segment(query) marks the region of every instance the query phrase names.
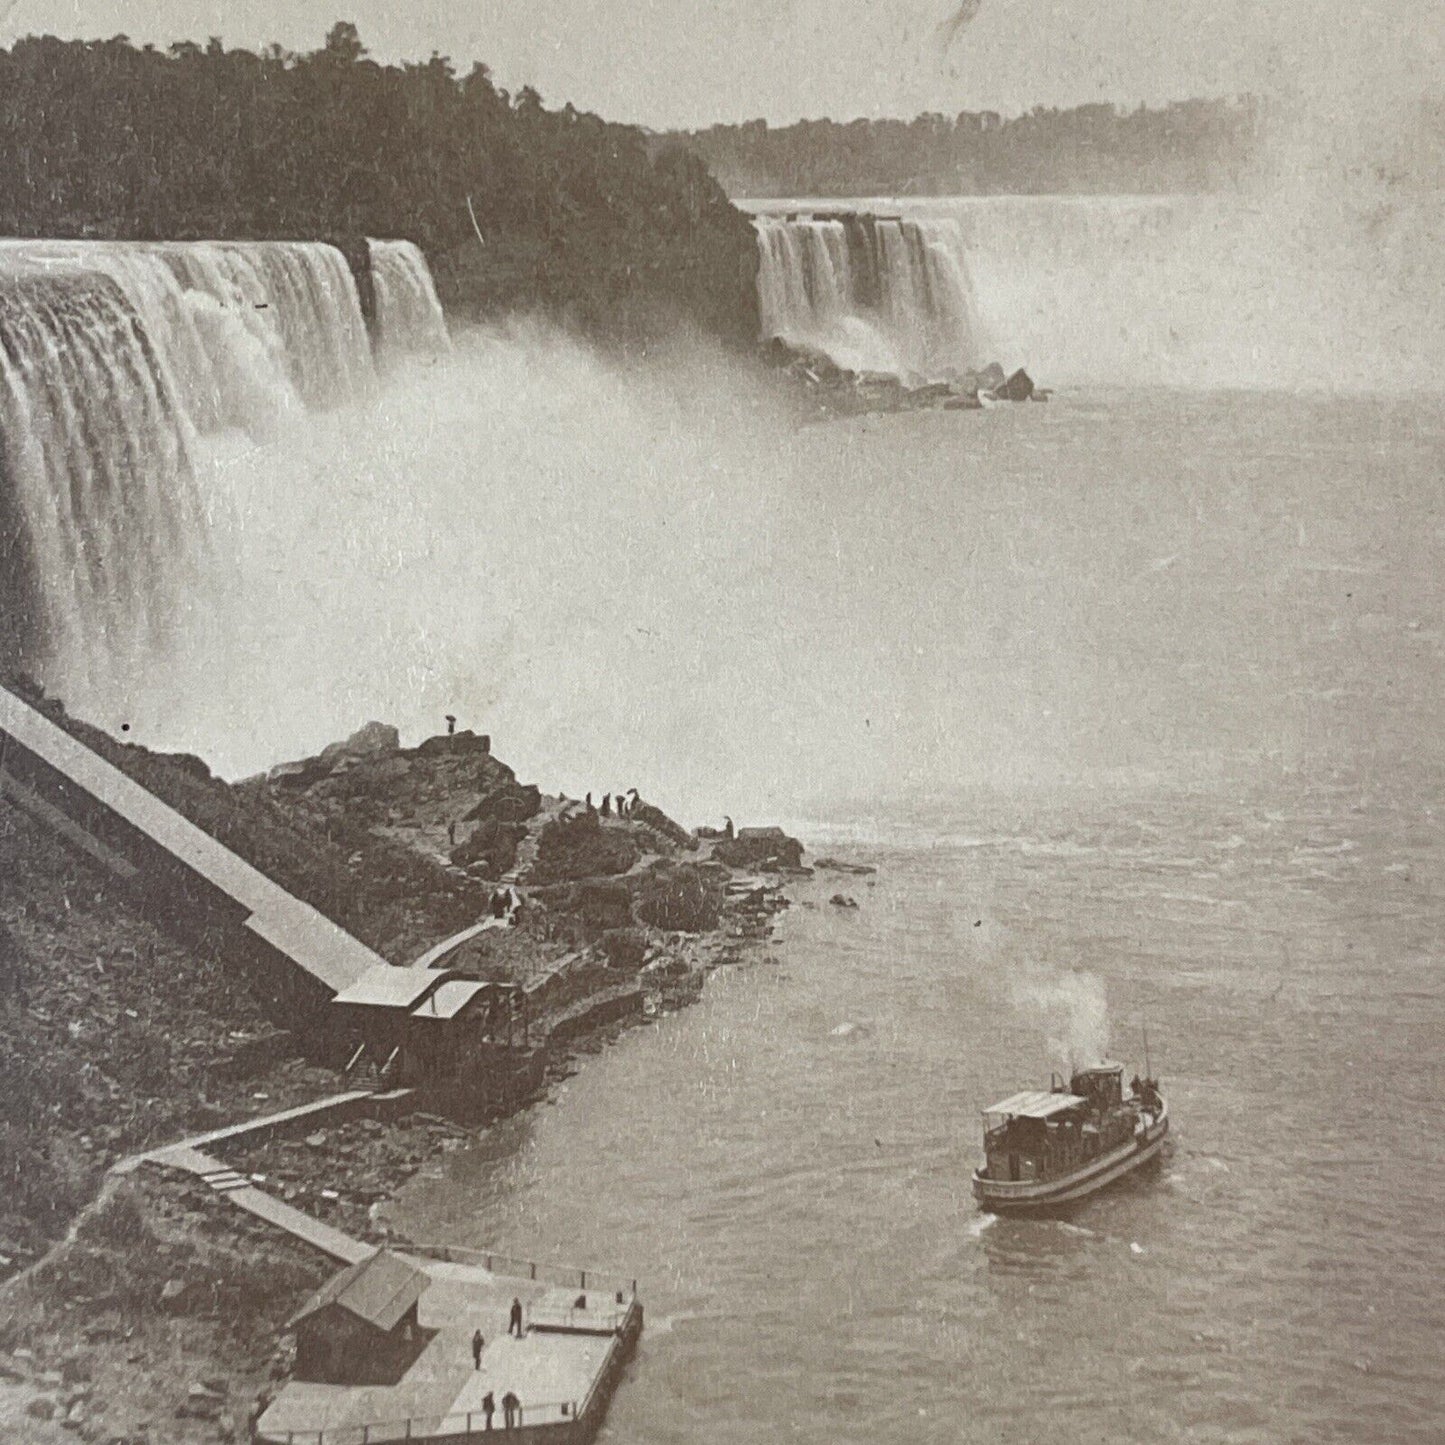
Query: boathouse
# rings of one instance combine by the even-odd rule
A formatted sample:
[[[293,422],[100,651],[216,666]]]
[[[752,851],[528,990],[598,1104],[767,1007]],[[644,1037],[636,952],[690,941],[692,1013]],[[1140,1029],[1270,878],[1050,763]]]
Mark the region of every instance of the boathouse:
[[[303,1381],[342,1385],[391,1385],[398,1382],[423,1351],[431,1336],[418,1322],[418,1304],[430,1281],[426,1273],[390,1251],[380,1250],[329,1280],[288,1322],[286,1328],[296,1332],[295,1378]]]

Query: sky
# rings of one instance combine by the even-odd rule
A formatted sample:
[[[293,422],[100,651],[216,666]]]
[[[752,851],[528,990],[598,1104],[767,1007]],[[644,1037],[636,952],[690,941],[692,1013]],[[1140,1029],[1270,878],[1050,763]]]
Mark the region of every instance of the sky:
[[[996,109],[1005,113],[1098,100],[1129,103],[1244,92],[1303,94],[1329,103],[1439,87],[1445,68],[1445,8],[1435,0],[982,0],[977,17],[946,44],[947,24],[960,0],[467,0],[113,0],[0,0],[0,44],[31,32],[93,39],[124,33],[137,42],[221,37],[227,45],[255,48],[274,40],[293,50],[315,49],[334,19],[352,20],[375,57],[389,61],[446,53],[462,68],[483,59],[506,88],[535,85],[550,106],[570,102],[615,120],[667,128],[762,117],[774,121]]]

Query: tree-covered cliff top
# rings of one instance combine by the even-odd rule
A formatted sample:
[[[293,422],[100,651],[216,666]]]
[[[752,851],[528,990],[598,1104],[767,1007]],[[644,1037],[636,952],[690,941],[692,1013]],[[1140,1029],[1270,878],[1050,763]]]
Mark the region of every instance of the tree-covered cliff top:
[[[640,131],[567,108],[549,111],[529,87],[512,96],[497,87],[483,63],[461,75],[446,56],[394,67],[370,60],[354,26],[338,22],[318,51],[298,56],[272,46],[262,53],[184,42],[165,50],[135,46],[124,36],[86,43],[31,36],[0,52],[0,232],[19,236],[245,239],[378,236],[411,238],[424,247],[449,307],[484,315],[527,306],[568,313],[595,330],[627,324],[644,311],[679,311],[712,330],[751,340],[755,334],[753,233],[696,156],[682,146],[649,147]]]

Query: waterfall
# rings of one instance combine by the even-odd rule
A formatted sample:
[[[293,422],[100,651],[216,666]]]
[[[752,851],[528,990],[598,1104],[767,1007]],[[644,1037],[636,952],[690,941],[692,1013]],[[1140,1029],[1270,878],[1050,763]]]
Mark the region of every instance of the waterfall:
[[[845,370],[891,374],[911,381],[956,379],[983,362],[959,226],[950,219],[882,217],[860,212],[828,215],[760,215],[755,218],[760,256],[758,287],[763,333],[802,350],[822,353]]]
[[[375,372],[355,282],[340,250],[317,243],[145,243],[0,241],[0,604],[4,610],[0,662],[19,662],[77,697],[137,687],[180,608],[192,604],[194,580],[214,562],[208,556],[215,501],[201,493],[198,456],[214,454],[222,434],[243,432],[256,441],[273,437],[285,419],[365,398],[375,386]],[[384,337],[398,329],[410,346],[425,329],[446,334],[438,311],[423,324],[413,315],[437,304],[420,253],[402,243],[388,244]]]
[[[761,259],[758,281],[763,336],[824,353],[841,367],[942,380],[960,364],[1026,366],[1043,384],[1438,391],[1445,340],[1445,292],[1438,258],[1445,253],[1445,201],[1440,192],[1365,182],[1339,194],[1148,196],[998,196],[741,203],[753,211]]]
[[[450,338],[430,271],[420,249],[412,241],[368,240],[375,298],[376,328],[379,354],[384,364],[406,355],[434,355],[450,349]]]
[[[69,675],[89,678],[108,668],[111,657],[141,657],[177,602],[186,563],[204,529],[192,458],[195,436],[173,366],[121,284],[104,271],[46,269],[6,256],[0,274],[0,520],[6,528],[0,589],[7,616],[7,646],[28,666],[47,656],[64,657]]]

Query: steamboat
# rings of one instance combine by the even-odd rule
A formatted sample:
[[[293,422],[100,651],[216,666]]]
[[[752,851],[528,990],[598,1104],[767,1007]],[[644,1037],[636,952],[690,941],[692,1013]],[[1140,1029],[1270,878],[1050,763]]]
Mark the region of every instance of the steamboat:
[[[1074,1072],[1066,1085],[1055,1075],[1048,1091],[1025,1091],[1010,1096],[984,1111],[985,1162],[973,1175],[973,1194],[984,1208],[999,1214],[1048,1209],[1073,1202],[1111,1184],[1159,1155],[1169,1128],[1168,1108],[1155,1079],[1134,1077],[1125,1094],[1122,1063],[1107,1062]]]

